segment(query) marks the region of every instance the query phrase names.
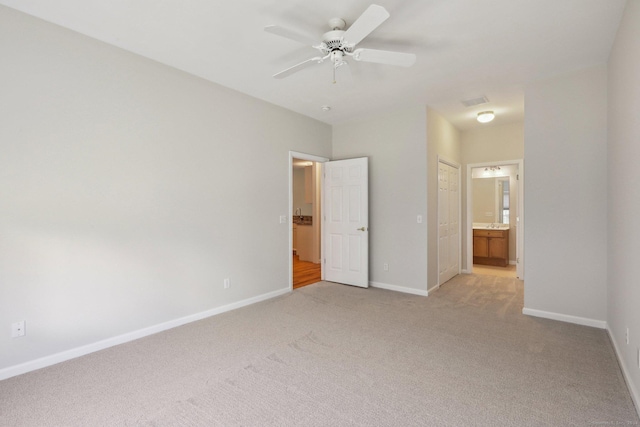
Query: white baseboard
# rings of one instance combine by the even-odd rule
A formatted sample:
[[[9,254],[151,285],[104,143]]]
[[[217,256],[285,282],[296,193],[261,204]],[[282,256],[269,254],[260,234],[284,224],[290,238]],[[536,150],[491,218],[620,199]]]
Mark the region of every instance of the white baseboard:
[[[461,274],[472,274],[472,271],[466,269],[462,269],[461,272]]]
[[[606,329],[607,325],[606,321],[603,321],[592,319],[574,316],[557,313],[549,312],[538,310],[533,309],[523,308],[522,313],[526,315],[543,318],[560,321],[586,326],[595,327],[601,329]]]
[[[628,367],[626,366],[618,345],[612,332],[608,324],[606,328],[612,343],[620,366],[627,386],[629,390],[630,394],[635,405],[636,411],[640,417],[640,394],[631,380]]]
[[[8,367],[0,370],[0,381],[9,378],[79,357],[111,347],[135,340],[196,321],[279,296],[291,292],[291,288],[287,288],[254,297],[205,311],[166,322],[113,337],[72,349],[40,358],[17,365]]]
[[[400,292],[417,295],[422,296],[428,296],[428,290],[422,290],[394,285],[377,282],[369,282],[369,285],[372,287]]]

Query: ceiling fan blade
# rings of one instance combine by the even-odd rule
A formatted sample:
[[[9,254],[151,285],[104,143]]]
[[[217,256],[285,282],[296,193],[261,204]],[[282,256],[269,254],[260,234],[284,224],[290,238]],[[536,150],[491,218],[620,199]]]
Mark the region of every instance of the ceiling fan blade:
[[[353,58],[358,61],[369,62],[406,67],[412,66],[416,60],[416,55],[414,54],[389,51],[370,49],[364,49],[356,49],[353,53]]]
[[[295,73],[316,63],[321,63],[324,59],[321,57],[316,57],[309,59],[293,66],[273,75],[274,78],[279,79],[283,78]]]
[[[292,30],[287,29],[276,25],[269,25],[264,27],[264,30],[269,33],[284,37],[289,39],[303,44],[312,46],[318,44],[318,40],[313,38],[313,37],[298,33]]]
[[[384,7],[372,4],[365,11],[349,28],[343,35],[343,39],[346,44],[353,46],[357,44],[391,16]]]

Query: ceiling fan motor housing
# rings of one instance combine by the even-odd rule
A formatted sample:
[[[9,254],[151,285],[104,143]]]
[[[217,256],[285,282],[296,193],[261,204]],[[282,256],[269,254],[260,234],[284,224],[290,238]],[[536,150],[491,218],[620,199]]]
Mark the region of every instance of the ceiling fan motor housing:
[[[353,50],[353,46],[346,45],[343,41],[343,36],[346,31],[340,30],[335,30],[327,32],[323,36],[323,44],[322,49],[323,53],[328,54],[334,51],[338,50],[351,53]]]

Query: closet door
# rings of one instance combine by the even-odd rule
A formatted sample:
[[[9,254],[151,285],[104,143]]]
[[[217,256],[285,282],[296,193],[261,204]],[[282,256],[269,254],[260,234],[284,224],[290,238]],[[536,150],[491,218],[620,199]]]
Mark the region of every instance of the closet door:
[[[459,169],[439,160],[438,167],[438,253],[439,284],[442,284],[449,280],[459,273],[460,245],[460,225],[459,220],[460,216]]]

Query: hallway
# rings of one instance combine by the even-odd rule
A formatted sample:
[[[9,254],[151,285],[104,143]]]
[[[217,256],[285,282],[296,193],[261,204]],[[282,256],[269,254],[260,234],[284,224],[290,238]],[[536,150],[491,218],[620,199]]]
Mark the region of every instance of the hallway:
[[[319,282],[321,279],[321,265],[310,262],[300,261],[298,255],[293,255],[293,289],[295,289]]]

